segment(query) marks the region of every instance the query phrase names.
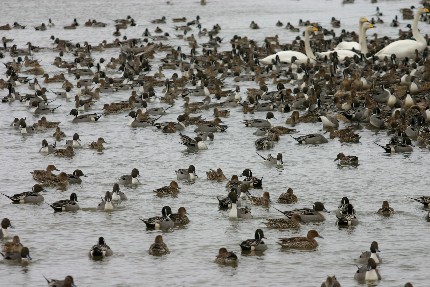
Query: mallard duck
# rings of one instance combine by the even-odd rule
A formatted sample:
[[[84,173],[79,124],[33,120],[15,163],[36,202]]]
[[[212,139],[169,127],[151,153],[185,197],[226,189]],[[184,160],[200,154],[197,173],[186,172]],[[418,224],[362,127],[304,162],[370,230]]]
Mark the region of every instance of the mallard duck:
[[[305,250],[313,250],[317,248],[318,247],[318,243],[315,239],[316,237],[323,238],[316,230],[309,230],[306,237],[299,237],[283,238],[279,238],[278,244],[279,244],[284,248],[294,249]]]
[[[268,247],[267,246],[262,239],[266,239],[262,230],[258,228],[255,232],[255,238],[253,239],[248,239],[242,242],[240,245],[242,251],[256,251],[261,252],[266,251]]]

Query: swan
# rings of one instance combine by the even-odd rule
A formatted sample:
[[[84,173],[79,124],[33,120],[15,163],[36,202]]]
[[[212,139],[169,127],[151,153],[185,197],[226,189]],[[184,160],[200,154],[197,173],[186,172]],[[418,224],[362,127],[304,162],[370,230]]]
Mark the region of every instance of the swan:
[[[343,61],[348,57],[349,58],[354,58],[355,56],[359,56],[358,54],[350,50],[332,50],[330,51],[323,52],[319,53],[316,53],[318,57],[326,57],[324,56],[330,57],[331,54],[335,52],[337,53],[338,60],[342,62]],[[369,28],[374,28],[373,24],[369,23],[370,22],[366,22],[362,24],[362,27],[360,33],[360,42],[361,48],[356,51],[361,51],[365,55],[368,51],[366,37],[366,30],[371,29]]]
[[[260,63],[267,64],[272,64],[272,61],[276,59],[277,55],[279,58],[279,62],[290,63],[292,62],[291,58],[296,57],[295,62],[299,64],[303,63],[307,63],[308,59],[312,63],[314,63],[316,58],[310,46],[309,33],[313,31],[313,32],[317,32],[318,28],[312,26],[308,26],[305,30],[305,47],[306,55],[300,52],[288,50],[289,51],[281,51],[266,57],[260,61]]]
[[[350,42],[344,41],[338,44],[334,49],[337,50],[354,50],[359,51],[361,47],[360,45],[362,40],[362,35],[361,33],[363,24],[369,21],[368,20],[366,17],[360,17],[359,22],[359,42],[352,41]]]
[[[427,43],[424,37],[419,33],[418,26],[418,21],[421,14],[430,12],[428,8],[420,8],[415,12],[412,28],[413,38],[414,36],[415,40],[409,40],[411,39],[403,40],[399,40],[391,43],[378,52],[375,56],[376,56],[381,60],[386,57],[390,58],[392,54],[395,54],[397,58],[402,59],[407,57],[411,58],[415,58],[415,50],[418,50],[418,52],[422,52],[427,46]]]

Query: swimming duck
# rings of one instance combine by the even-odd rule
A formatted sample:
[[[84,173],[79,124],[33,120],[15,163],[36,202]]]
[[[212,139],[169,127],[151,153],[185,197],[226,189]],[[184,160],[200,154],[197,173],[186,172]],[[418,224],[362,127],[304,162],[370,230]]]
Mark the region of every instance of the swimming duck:
[[[154,191],[157,195],[158,196],[168,196],[170,195],[175,196],[179,193],[180,187],[179,187],[177,182],[172,180],[169,186],[165,186],[154,190],[153,193]]]
[[[2,193],[4,195],[13,201],[11,202],[16,204],[23,203],[39,203],[44,201],[44,197],[39,193],[45,191],[43,187],[39,184],[35,184],[32,188],[32,192],[25,192],[18,194],[14,194],[13,196],[9,196]]]
[[[292,137],[300,144],[320,144],[327,143],[328,141],[323,135],[319,134],[309,134],[307,135],[302,136],[295,138],[297,137]]]
[[[43,140],[42,141],[42,146],[39,151],[41,153],[46,154],[50,154],[54,152],[55,152],[56,148],[56,142],[53,143],[55,144],[48,144],[47,140],[45,139]]]
[[[250,169],[244,169],[241,175],[242,176],[246,177],[245,178],[242,182],[244,184],[248,186],[248,187],[257,188],[262,188],[262,182],[263,178],[259,178],[255,177]]]
[[[358,261],[360,264],[364,264],[369,261],[367,260],[370,258],[372,258],[374,260],[376,264],[382,263],[382,261],[380,257],[377,253],[378,252],[380,252],[378,245],[379,244],[375,241],[373,241],[370,246],[370,252],[368,251],[362,252],[362,253],[359,258]]]
[[[66,276],[64,280],[51,279],[47,279],[44,275],[45,280],[48,282],[48,287],[76,287],[75,283],[74,285],[74,280],[72,276],[68,275],[69,276]]]
[[[187,168],[189,169],[179,169],[175,171],[175,172],[177,176],[177,180],[186,180],[190,182],[193,182],[198,177],[195,172],[195,166],[193,165],[191,165]]]
[[[80,142],[80,137],[78,133],[74,133],[74,136],[73,134],[72,140],[66,140],[66,142],[65,147],[70,146],[74,148],[81,148],[82,146]]]
[[[345,211],[343,212],[338,216],[338,214],[336,214],[337,220],[337,224],[340,226],[354,226],[358,225],[359,222],[357,218],[356,219],[355,211],[352,204],[348,204],[346,207]]]
[[[110,211],[114,209],[114,207],[112,203],[112,193],[111,193],[108,191],[106,191],[105,196],[102,200],[101,203],[98,204],[97,209],[97,210]]]
[[[212,180],[221,181],[225,180],[226,178],[221,168],[219,168],[216,170],[210,169],[207,173],[206,171],[207,178],[208,180]]]
[[[239,218],[248,219],[252,218],[251,209],[247,206],[239,206],[238,208],[237,202],[238,198],[236,189],[232,189],[229,194],[229,198],[231,203],[231,208],[229,214],[229,218],[231,219],[235,219]]]
[[[2,251],[6,253],[11,253],[15,252],[16,253],[20,253],[23,246],[20,241],[20,239],[18,235],[13,236],[13,237],[11,242],[5,242],[3,245]]]
[[[61,172],[58,176],[54,176],[48,177],[43,181],[41,182],[43,186],[56,187],[61,190],[63,190],[67,189],[68,185],[68,176],[65,172]]]
[[[60,141],[66,136],[64,132],[62,131],[61,131],[60,127],[57,127],[55,132],[53,133],[53,137],[54,137],[56,141]]]
[[[104,139],[105,138],[99,137],[94,143],[94,141],[90,143],[89,147],[92,149],[98,149],[96,150],[100,151],[104,149],[103,143],[106,143]]]
[[[307,250],[313,250],[317,248],[318,247],[318,243],[315,239],[316,237],[323,238],[316,230],[309,230],[306,237],[299,237],[283,238],[279,238],[278,244],[279,244],[284,248],[292,249]]]
[[[120,201],[127,200],[127,197],[124,192],[120,191],[120,188],[118,183],[114,183],[112,193],[112,201],[116,202]]]
[[[268,248],[267,246],[262,239],[266,239],[262,230],[258,228],[255,232],[255,238],[253,239],[248,239],[242,242],[240,245],[242,251],[251,251],[264,252]]]
[[[193,139],[188,136],[184,135],[181,132],[180,134],[181,140],[181,144],[185,145],[186,146],[188,151],[195,151],[204,150],[208,149],[207,145],[203,142],[201,137],[198,136]]]
[[[224,210],[231,208],[231,202],[229,194],[228,196],[223,198],[219,196],[217,196],[217,197],[219,204],[219,209]],[[229,191],[235,191],[237,195],[237,189],[238,188],[234,187]]]
[[[93,122],[98,121],[103,114],[91,113],[93,114],[81,114],[80,116],[77,109],[72,109],[70,113],[70,115],[73,115],[74,117],[72,121],[73,123],[88,122]]]
[[[87,177],[80,169],[76,169],[72,174],[67,174],[68,178],[69,185],[70,184],[80,184],[82,183],[82,179],[79,177]]]
[[[267,220],[267,221],[263,223],[269,228],[282,229],[296,229],[300,228],[300,224],[301,218],[300,220],[300,215],[296,214],[292,214],[291,219],[290,218],[286,218],[268,219]]]
[[[406,143],[389,143],[384,146],[378,144],[378,143],[374,143],[377,145],[381,147],[385,150],[386,153],[396,153],[411,152],[413,151],[413,147],[410,144]]]
[[[272,165],[281,166],[283,165],[282,153],[278,153],[275,159],[270,153],[266,158],[258,153],[259,152],[255,152],[265,161],[265,163]]]
[[[288,217],[291,217],[292,214],[299,214],[302,222],[306,223],[313,222],[318,222],[325,221],[325,217],[323,213],[324,212],[328,212],[325,208],[323,203],[319,202],[315,202],[312,209],[306,208],[298,209],[290,211],[285,211],[281,212]]]
[[[98,242],[96,245],[93,245],[89,252],[89,256],[93,259],[100,259],[107,256],[112,256],[113,254],[113,252],[110,247],[106,244],[104,239],[103,237],[99,237]]]
[[[185,225],[189,223],[190,221],[187,215],[186,209],[184,207],[180,207],[178,210],[178,213],[172,214],[171,214],[170,218],[171,218],[175,225]]]
[[[8,252],[4,254],[2,253],[0,253],[3,257],[4,259],[8,260],[12,260],[20,262],[27,262],[32,259],[29,253],[29,249],[27,247],[23,247],[19,253],[15,252]]]
[[[223,247],[219,249],[219,252],[215,259],[215,263],[229,265],[233,265],[237,264],[238,260],[238,256],[231,251],[229,253],[226,248]]]
[[[256,205],[261,205],[267,207],[269,206],[270,202],[270,196],[269,192],[265,191],[262,195],[261,197],[251,196],[248,195],[249,201],[250,199],[251,204]]]
[[[327,278],[321,285],[321,287],[341,287],[340,283],[338,282],[336,277],[334,275],[332,276],[327,276]]]
[[[9,237],[8,227],[13,228],[13,226],[11,224],[9,219],[8,218],[4,218],[1,222],[0,237],[0,239],[5,239]]]
[[[337,161],[339,166],[342,167],[349,166],[353,166],[355,167],[359,165],[358,162],[358,157],[356,156],[347,156],[342,153],[338,153],[337,157],[333,160],[336,161]]]
[[[170,253],[170,252],[167,246],[164,242],[162,236],[163,235],[157,235],[155,238],[155,242],[151,245],[149,249],[149,253],[150,255],[159,256],[164,255]]]
[[[246,120],[242,123],[244,123],[246,127],[269,128],[273,127],[272,126],[270,119],[275,118],[273,112],[268,111],[266,115],[266,119],[256,119]]]
[[[430,203],[430,196],[423,196],[415,198],[410,198],[424,205],[424,207],[428,207]]]
[[[394,209],[390,207],[388,201],[383,201],[382,206],[377,212],[378,214],[386,216],[389,216],[395,213]]]
[[[71,158],[75,155],[74,148],[72,146],[68,146],[64,149],[56,149],[53,154],[58,157],[64,157]]]
[[[375,260],[373,258],[369,258],[367,262],[367,266],[358,267],[358,269],[354,276],[354,279],[358,281],[372,281],[381,280],[381,275],[380,275],[378,270],[376,269],[377,267]]]
[[[62,200],[55,202],[52,204],[47,204],[50,206],[54,209],[55,212],[68,211],[76,211],[80,209],[80,208],[77,202],[78,202],[76,193],[72,193],[70,196],[70,199]]]
[[[172,213],[171,208],[168,206],[164,206],[162,209],[162,217],[158,216],[146,219],[139,219],[141,220],[145,223],[147,228],[154,229],[161,229],[165,230],[166,229],[173,228],[175,223],[171,220],[170,216]]]
[[[119,184],[126,185],[135,185],[140,184],[140,181],[138,179],[140,176],[139,170],[137,168],[133,168],[130,175],[124,175],[119,178]]]
[[[293,189],[292,188],[288,188],[287,192],[281,194],[278,199],[277,202],[279,203],[292,204],[297,202],[297,196],[293,193]]]
[[[242,183],[239,179],[237,175],[232,175],[231,179],[228,181],[225,187],[229,189],[235,188],[236,189],[240,188],[239,187]]]

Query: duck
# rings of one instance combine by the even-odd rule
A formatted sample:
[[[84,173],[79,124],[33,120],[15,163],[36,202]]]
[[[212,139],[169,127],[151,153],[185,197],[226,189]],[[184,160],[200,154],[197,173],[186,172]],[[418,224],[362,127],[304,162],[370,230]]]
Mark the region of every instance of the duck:
[[[300,144],[315,144],[313,145],[328,143],[328,141],[323,135],[314,133],[312,134],[310,134],[302,136],[296,137],[292,137]]]
[[[425,38],[421,35],[418,29],[418,22],[421,15],[429,12],[429,8],[421,8],[417,8],[415,13],[413,22],[412,27],[412,32],[414,40],[409,39],[403,40],[394,41],[385,47],[375,54],[375,56],[382,60],[386,57],[390,58],[392,54],[395,54],[397,59],[411,58],[415,58],[415,51],[419,51],[417,52],[420,53],[427,47],[427,42]]]
[[[140,182],[138,178],[140,175],[139,171],[137,168],[133,168],[130,175],[124,175],[119,178],[119,184],[128,186],[129,185],[136,185],[140,184]]]
[[[53,143],[55,144],[48,144],[47,140],[45,139],[43,140],[42,141],[42,146],[39,150],[39,153],[47,154],[51,154],[55,152],[56,148],[56,142]]]
[[[71,184],[81,184],[82,182],[81,176],[82,177],[88,177],[79,169],[75,169],[72,174],[67,174],[68,178],[68,183]]]
[[[57,127],[55,133],[54,131],[53,138],[54,136],[56,141],[60,141],[66,136],[64,132],[62,131],[61,131],[60,127]]]
[[[394,209],[389,205],[388,201],[383,201],[382,206],[377,212],[378,214],[386,216],[389,216],[395,213]]]
[[[256,152],[265,162],[266,163],[270,165],[281,166],[283,165],[283,158],[282,153],[278,153],[275,159],[275,157],[274,157],[270,154],[269,153],[267,157],[265,157],[261,155],[257,152]]]
[[[281,194],[278,199],[277,202],[279,203],[288,204],[292,204],[297,202],[297,197],[294,193],[292,188],[288,188],[287,191],[287,192]]]
[[[141,220],[145,223],[147,228],[152,229],[160,229],[164,230],[169,229],[174,227],[174,223],[170,217],[172,213],[171,208],[168,206],[164,206],[162,209],[162,214],[161,218],[160,216],[153,217],[146,219],[139,219]]]
[[[32,259],[30,255],[28,247],[23,247],[21,250],[21,252],[7,252],[4,254],[0,252],[0,253],[6,261],[7,260],[11,260],[21,262],[27,262]]]
[[[256,188],[262,188],[262,184],[263,178],[259,178],[255,177],[250,169],[244,169],[241,175],[242,176],[246,177],[245,178],[242,182],[242,184],[241,189],[245,187]]]
[[[312,209],[306,208],[298,209],[290,211],[284,211],[280,213],[282,213],[288,217],[290,217],[294,214],[299,214],[300,216],[301,222],[305,223],[314,222],[320,222],[325,221],[325,217],[323,213],[324,212],[328,212],[325,208],[323,203],[319,202],[315,202]]]
[[[170,251],[166,244],[165,244],[163,240],[162,235],[157,235],[154,242],[150,247],[148,252],[149,252],[150,255],[159,256],[164,255],[170,253]]]
[[[354,276],[354,279],[358,281],[372,281],[381,280],[381,276],[378,271],[376,262],[373,258],[369,258],[367,262],[367,266],[364,266],[358,267],[358,269]]]
[[[384,149],[386,153],[408,153],[413,151],[413,147],[410,144],[406,143],[389,143],[384,146],[379,144],[375,142],[375,144],[379,146]]]
[[[327,278],[321,285],[321,287],[341,287],[340,283],[338,282],[336,277],[334,275],[332,276],[327,276]]]
[[[100,259],[104,257],[111,256],[113,255],[113,252],[111,248],[106,244],[104,239],[103,237],[99,237],[98,242],[96,245],[93,245],[89,252],[89,256],[93,259]]]
[[[279,244],[284,248],[292,249],[305,250],[314,250],[318,247],[318,243],[315,239],[316,237],[323,238],[316,230],[309,230],[306,237],[297,237],[283,238],[279,238],[278,244]]]
[[[13,236],[13,237],[11,242],[6,242],[3,244],[3,248],[2,251],[6,253],[20,253],[23,246],[18,235]]]
[[[267,239],[264,235],[263,231],[261,229],[257,229],[255,232],[255,238],[253,239],[248,239],[243,241],[240,245],[242,252],[251,252],[249,251],[264,252],[268,248],[266,244],[264,243],[263,239]]]
[[[1,240],[9,238],[9,233],[8,228],[13,228],[13,226],[11,224],[9,219],[8,218],[4,218],[1,222],[0,237]]]
[[[155,192],[157,196],[168,196],[170,195],[175,196],[179,193],[180,187],[179,187],[177,182],[175,181],[171,181],[169,186],[165,186],[154,190],[152,191]]]
[[[347,156],[342,153],[338,153],[337,158],[333,160],[338,162],[337,163],[337,164],[342,167],[349,166],[353,166],[355,167],[359,165],[357,156],[350,156],[352,155]]]
[[[264,191],[261,197],[251,196],[248,195],[249,201],[250,199],[251,204],[255,205],[259,205],[263,206],[268,207],[270,203],[270,194],[268,191]]]
[[[367,17],[360,17],[359,20],[359,30],[358,28],[359,34],[359,43],[353,41],[349,42],[345,41],[340,42],[334,49],[337,50],[352,50],[359,51],[361,50],[361,46],[362,36],[363,36],[361,32],[362,31],[362,27],[364,23],[368,22],[368,21]]]
[[[312,63],[315,63],[316,58],[312,50],[310,45],[309,34],[312,32],[317,32],[318,28],[312,26],[308,26],[305,30],[305,47],[306,55],[300,52],[292,51],[291,50],[278,52],[275,54],[270,55],[264,58],[259,61],[260,63],[270,65],[277,57],[281,63],[291,63],[294,56],[296,58],[295,62],[299,64],[307,64],[308,60]]]
[[[238,206],[237,203],[238,199],[237,195],[237,191],[236,189],[232,189],[229,193],[228,197],[230,200],[231,204],[231,208],[229,214],[229,218],[232,219],[237,219],[239,218],[248,219],[252,218],[251,209],[247,206]]]
[[[120,188],[118,183],[114,183],[113,185],[113,189],[111,194],[113,203],[114,202],[123,201],[128,199],[124,192],[120,191]]]
[[[32,192],[25,192],[17,194],[12,195],[14,196],[9,196],[5,194],[1,193],[5,196],[12,200],[12,203],[18,204],[23,203],[40,203],[44,201],[44,197],[40,194],[40,192],[44,192],[46,190],[39,184],[35,184],[32,188]]]
[[[177,227],[178,225],[180,226],[188,224],[190,221],[187,215],[188,214],[186,211],[185,207],[180,207],[177,213],[171,214],[170,218],[174,223]]]
[[[371,245],[370,246],[370,251],[365,251],[360,255],[358,259],[358,263],[363,264],[364,264],[369,261],[367,260],[370,258],[372,258],[374,260],[376,264],[378,264],[382,263],[382,261],[380,257],[377,253],[378,252],[380,252],[378,245],[379,244],[375,241],[372,241]]]
[[[114,207],[112,203],[112,193],[108,191],[106,191],[105,196],[104,198],[100,198],[102,199],[101,203],[98,204],[97,209],[98,210],[106,211],[110,211],[114,209]]]
[[[71,158],[75,155],[74,148],[72,146],[68,146],[64,149],[56,149],[53,154],[58,157],[64,157]]]
[[[357,218],[356,219],[355,211],[352,204],[349,203],[345,208],[340,214],[336,213],[337,221],[338,226],[354,226],[358,225],[359,222]]]
[[[91,113],[93,114],[81,114],[80,116],[77,109],[72,109],[70,113],[70,115],[73,115],[74,117],[72,121],[73,123],[88,122],[94,122],[98,121],[103,114]]]
[[[44,275],[45,280],[48,282],[48,287],[76,287],[75,283],[74,285],[74,280],[72,276],[68,275],[69,276],[66,276],[64,280],[51,279],[47,279]]]
[[[209,180],[219,181],[223,181],[227,179],[226,178],[221,168],[217,168],[216,170],[210,169],[210,170],[206,172],[207,178]]]
[[[430,196],[420,196],[422,197],[410,198],[422,204],[427,208],[429,206],[430,202]]]
[[[194,182],[197,177],[198,177],[195,170],[195,166],[193,165],[191,165],[187,168],[189,169],[179,169],[175,171],[177,178],[177,180],[186,180],[190,182]]]
[[[270,111],[266,113],[266,118],[264,119],[256,119],[246,120],[242,123],[244,123],[246,127],[268,128],[272,128],[271,119],[275,118],[273,112],[270,112]]]
[[[187,148],[187,150],[193,152],[201,150],[206,150],[208,149],[207,145],[203,142],[202,138],[198,136],[193,139],[188,136],[184,135],[181,132],[180,134],[181,140],[181,144],[185,145]]]
[[[46,169],[47,170],[35,170],[32,172],[31,172],[33,179],[39,182],[43,182],[48,178],[50,178],[56,176],[56,175],[51,172],[54,171],[60,171],[54,166],[56,165],[48,165]]]
[[[301,219],[299,214],[292,214],[291,219],[289,218],[283,218],[269,219],[268,218],[266,222],[263,223],[269,228],[280,229],[299,229],[300,227],[300,223]]]
[[[77,202],[78,202],[76,193],[72,193],[70,196],[70,199],[62,200],[55,202],[52,204],[47,204],[50,206],[54,209],[55,212],[68,211],[76,211],[80,209],[80,208]]]
[[[329,115],[321,115],[320,117],[319,115],[319,120],[322,122],[323,126],[324,129],[331,128],[336,128],[336,130],[339,126],[339,122],[336,117]]]
[[[95,141],[91,142],[89,146],[91,150],[92,149],[97,149],[95,150],[100,151],[104,149],[105,149],[103,145],[105,143],[106,143],[104,139],[105,138],[100,137]]]
[[[230,253],[225,247],[221,247],[223,248],[220,248],[218,254],[215,259],[215,263],[217,263],[223,265],[236,265],[238,262],[238,258],[236,254],[234,252],[230,251]]]

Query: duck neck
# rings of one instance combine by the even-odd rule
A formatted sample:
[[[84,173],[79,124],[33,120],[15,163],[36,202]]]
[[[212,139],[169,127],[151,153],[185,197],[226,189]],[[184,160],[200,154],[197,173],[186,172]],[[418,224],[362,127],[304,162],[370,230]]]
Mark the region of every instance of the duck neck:
[[[412,32],[413,36],[417,42],[418,42],[422,43],[426,45],[427,43],[425,39],[420,33],[418,29],[418,21],[420,16],[420,12],[418,10],[415,14],[412,26]]]
[[[237,207],[236,203],[232,203],[231,205],[231,209],[229,215],[230,218],[237,218]]]
[[[306,55],[309,59],[314,60],[315,60],[315,56],[312,50],[310,45],[309,32],[307,31],[305,31],[305,49]]]

